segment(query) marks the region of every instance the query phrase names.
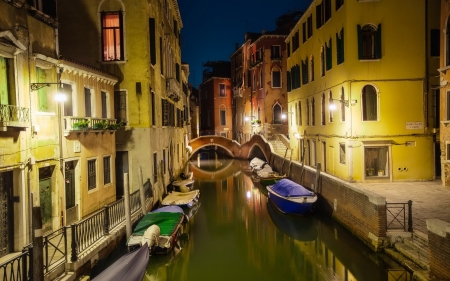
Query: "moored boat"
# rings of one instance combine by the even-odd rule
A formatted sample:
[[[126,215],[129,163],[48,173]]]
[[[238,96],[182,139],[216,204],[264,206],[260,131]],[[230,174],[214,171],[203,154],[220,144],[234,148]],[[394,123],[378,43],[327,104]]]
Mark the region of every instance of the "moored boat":
[[[191,207],[195,204],[194,203],[198,201],[200,195],[200,191],[198,190],[192,190],[194,191],[186,192],[178,192],[174,191],[170,193],[163,199],[161,203],[163,206],[174,205],[182,206],[187,205],[185,206]]]
[[[98,275],[91,280],[95,281],[140,281],[142,280],[147,268],[149,257],[149,249],[146,244],[144,247],[128,253],[123,256],[116,261]]]
[[[191,179],[187,178],[189,179],[177,180],[173,182],[172,183],[173,190],[179,192],[187,192],[192,191],[192,189],[194,185],[194,179],[190,178]]]
[[[152,254],[165,254],[173,248],[176,242],[177,238],[181,231],[182,224],[184,220],[185,216],[183,212],[154,212],[147,213],[139,222],[133,231],[133,232],[126,243],[129,251],[133,251],[134,249],[138,248],[147,243],[151,255]]]
[[[307,189],[301,185],[294,182],[285,178],[278,181],[273,185],[267,186],[268,195],[269,199],[281,212],[295,214],[300,215],[304,215],[312,212],[314,203],[317,201],[317,197],[315,193]]]
[[[257,174],[261,184],[265,186],[273,185],[274,184],[279,180],[287,177],[285,176],[287,175],[280,175],[279,173],[272,171],[273,172],[259,171],[258,170]]]

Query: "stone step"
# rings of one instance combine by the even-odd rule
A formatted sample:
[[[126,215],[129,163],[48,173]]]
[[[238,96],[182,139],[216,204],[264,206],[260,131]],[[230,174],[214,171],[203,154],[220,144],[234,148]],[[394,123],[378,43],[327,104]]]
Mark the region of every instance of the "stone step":
[[[415,244],[414,238],[405,238],[402,242],[398,242],[394,244],[394,248],[406,258],[410,260],[417,265],[423,270],[429,270],[429,266],[428,249]]]

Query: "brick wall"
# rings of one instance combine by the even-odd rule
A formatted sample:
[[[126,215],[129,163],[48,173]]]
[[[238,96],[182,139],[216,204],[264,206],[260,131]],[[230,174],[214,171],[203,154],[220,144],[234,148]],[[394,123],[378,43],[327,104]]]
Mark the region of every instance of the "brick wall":
[[[430,280],[450,280],[450,223],[445,222],[438,219],[429,219],[425,222],[427,222],[428,235],[428,240],[430,267],[430,272],[429,274]]]
[[[302,170],[301,164],[294,162],[290,162],[275,154],[272,154],[271,165],[275,170],[283,174],[287,174],[289,178],[311,190],[314,190],[320,196],[316,207],[321,211],[334,218],[375,251],[380,251],[386,243],[386,198],[371,192],[359,189],[344,181],[326,174],[321,173],[319,178],[316,182],[316,171],[306,166],[303,172],[303,179],[301,183],[300,181]]]

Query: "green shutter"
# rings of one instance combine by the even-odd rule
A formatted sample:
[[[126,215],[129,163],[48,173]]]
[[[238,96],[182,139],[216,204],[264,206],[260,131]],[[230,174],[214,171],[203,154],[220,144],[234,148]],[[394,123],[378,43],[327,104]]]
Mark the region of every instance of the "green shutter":
[[[363,52],[362,33],[362,29],[360,25],[357,25],[357,30],[358,46],[358,59],[363,59]]]
[[[150,42],[150,60],[152,65],[155,65],[156,63],[156,37],[155,28],[156,30],[155,18],[150,18],[149,20],[149,24]]]
[[[287,91],[290,92],[291,90],[291,72],[289,71],[287,71]]]
[[[381,59],[382,50],[381,49],[381,24],[379,24],[375,35],[375,58],[377,59]]]

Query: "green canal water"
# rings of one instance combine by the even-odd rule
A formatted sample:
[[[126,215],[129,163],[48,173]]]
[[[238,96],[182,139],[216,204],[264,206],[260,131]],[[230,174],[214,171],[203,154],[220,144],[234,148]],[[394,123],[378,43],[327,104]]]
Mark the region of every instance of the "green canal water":
[[[214,154],[203,154],[191,161],[189,169],[194,173],[195,188],[201,190],[200,206],[192,219],[185,225],[179,242],[181,250],[177,249],[168,255],[150,257],[144,281],[167,281],[171,280],[184,281],[235,281],[292,280],[317,281],[327,280],[370,281],[411,280],[411,275],[395,262],[382,253],[375,253],[339,224],[331,219],[322,215],[317,211],[312,215],[303,217],[282,214],[268,202],[267,192],[241,169],[249,163],[237,160],[219,158]]]

